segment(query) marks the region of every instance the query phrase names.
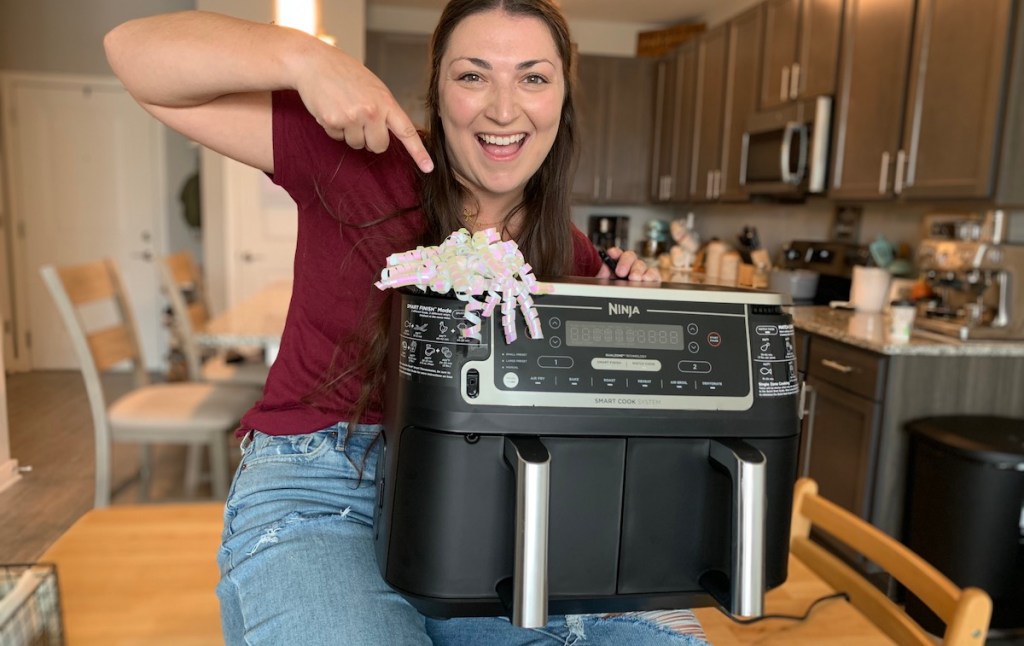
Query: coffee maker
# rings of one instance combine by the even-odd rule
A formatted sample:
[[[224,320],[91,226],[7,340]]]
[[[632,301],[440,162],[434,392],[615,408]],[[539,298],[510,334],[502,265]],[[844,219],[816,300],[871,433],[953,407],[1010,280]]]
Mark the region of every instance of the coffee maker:
[[[983,213],[957,214],[934,214],[925,216],[925,237],[918,248],[917,259],[922,275],[938,297],[921,307],[916,325],[922,329],[958,338],[965,341],[979,339],[1024,339],[1024,212],[994,210]]]

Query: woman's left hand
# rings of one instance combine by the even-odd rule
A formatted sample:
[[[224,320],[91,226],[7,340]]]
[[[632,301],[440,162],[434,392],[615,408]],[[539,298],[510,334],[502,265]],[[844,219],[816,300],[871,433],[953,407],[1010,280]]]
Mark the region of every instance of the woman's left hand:
[[[648,267],[644,261],[640,260],[634,251],[626,251],[613,247],[607,250],[607,255],[617,263],[613,275],[612,270],[603,263],[596,277],[605,278],[619,278],[633,281],[654,282],[661,282],[660,270],[656,267]]]

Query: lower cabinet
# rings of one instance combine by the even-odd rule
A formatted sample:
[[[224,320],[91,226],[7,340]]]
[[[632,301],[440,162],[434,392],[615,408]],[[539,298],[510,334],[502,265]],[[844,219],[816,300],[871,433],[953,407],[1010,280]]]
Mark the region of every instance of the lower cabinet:
[[[882,395],[885,384],[887,361],[885,356],[816,336],[810,343],[806,368],[806,387],[809,393],[806,405],[799,472],[816,480],[822,495],[862,518],[870,519],[876,456],[883,411]]]

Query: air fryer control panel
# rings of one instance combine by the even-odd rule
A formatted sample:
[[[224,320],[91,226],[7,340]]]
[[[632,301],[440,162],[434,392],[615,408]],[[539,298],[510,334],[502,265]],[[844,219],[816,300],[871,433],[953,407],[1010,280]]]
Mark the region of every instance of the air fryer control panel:
[[[460,330],[468,326],[462,301],[427,296],[406,298],[399,364],[399,375],[414,380],[456,380],[464,402],[471,405],[657,409],[746,410],[755,397],[782,397],[797,393],[792,323],[777,307],[757,301],[778,297],[768,293],[693,291],[652,287],[580,286],[556,284],[554,293],[539,296],[535,302],[544,338],[530,339],[518,313],[517,341],[506,343],[500,323],[485,319],[480,341],[463,337]]]

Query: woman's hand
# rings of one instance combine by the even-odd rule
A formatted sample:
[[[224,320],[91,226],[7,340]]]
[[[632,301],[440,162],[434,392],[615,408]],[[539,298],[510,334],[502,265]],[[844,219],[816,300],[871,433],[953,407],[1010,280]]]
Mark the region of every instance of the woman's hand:
[[[379,153],[387,149],[390,141],[389,132],[394,133],[423,172],[431,172],[433,164],[414,125],[385,84],[366,67],[337,48],[317,41],[309,43],[308,51],[296,57],[292,64],[295,75],[295,86],[308,110],[331,137],[345,142],[353,148]]]
[[[657,267],[649,267],[632,251],[626,251],[613,247],[607,250],[607,255],[616,261],[614,275],[609,267],[603,264],[597,275],[602,278],[621,278],[633,281],[652,282],[661,282],[660,272]]]

